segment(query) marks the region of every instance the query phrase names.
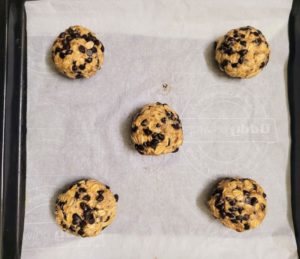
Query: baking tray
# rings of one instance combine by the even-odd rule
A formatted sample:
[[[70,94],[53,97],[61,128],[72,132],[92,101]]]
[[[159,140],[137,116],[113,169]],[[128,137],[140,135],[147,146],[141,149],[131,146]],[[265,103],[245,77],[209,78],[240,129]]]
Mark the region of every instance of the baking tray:
[[[1,115],[0,126],[1,142],[0,157],[1,161],[0,178],[0,258],[7,259],[16,259],[21,257],[21,251],[24,219],[25,203],[26,157],[26,91],[27,87],[26,44],[26,17],[24,7],[24,0],[0,0],[0,61],[0,83],[2,87],[0,89],[0,109]],[[288,91],[291,121],[291,177],[293,218],[297,243],[300,248],[300,159],[296,158],[300,156],[300,50],[300,0],[294,0],[289,22],[290,54],[288,68]]]

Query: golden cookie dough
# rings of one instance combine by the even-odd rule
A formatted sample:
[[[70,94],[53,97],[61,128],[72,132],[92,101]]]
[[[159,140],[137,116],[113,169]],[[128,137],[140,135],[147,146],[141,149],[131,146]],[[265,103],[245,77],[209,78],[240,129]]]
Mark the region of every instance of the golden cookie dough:
[[[58,71],[62,73],[68,77],[73,79],[84,78],[88,78],[94,75],[101,67],[103,63],[104,57],[104,47],[102,43],[97,39],[94,33],[87,29],[81,26],[71,26],[65,31],[60,34],[54,42],[52,48],[52,58],[55,65]]]
[[[269,45],[261,31],[250,26],[249,26],[231,30],[216,42],[215,54],[215,58],[218,64],[220,69],[228,75],[232,77],[241,78],[249,78],[254,76],[258,74],[267,64],[269,60],[270,50]]]
[[[249,179],[225,178],[219,182],[210,199],[208,202],[209,207],[213,216],[221,221],[225,226],[240,232],[258,227],[265,217],[267,204],[266,195],[262,187],[253,180]]]
[[[137,114],[133,120],[131,128],[131,139],[134,144],[136,149],[140,154],[147,155],[157,155],[177,152],[179,148],[183,142],[183,134],[181,122],[177,113],[166,104],[162,104],[158,102],[157,103],[144,106],[141,111]]]
[[[79,236],[86,237],[96,236],[105,228],[112,223],[116,215],[116,204],[118,200],[118,195],[111,192],[109,187],[95,180],[81,180],[73,185],[66,191],[59,195],[57,199],[55,208],[56,222],[61,226],[63,230]]]

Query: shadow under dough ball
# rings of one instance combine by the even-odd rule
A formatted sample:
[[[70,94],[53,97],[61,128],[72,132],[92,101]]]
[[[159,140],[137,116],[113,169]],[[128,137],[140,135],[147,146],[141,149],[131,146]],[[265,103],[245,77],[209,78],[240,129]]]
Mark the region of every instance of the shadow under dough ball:
[[[101,67],[103,63],[104,59],[104,47],[102,43],[96,38],[95,34],[88,29],[81,26],[71,26],[66,30],[59,35],[54,42],[51,50],[52,54],[52,59],[54,63],[57,70],[69,78],[75,79],[82,78],[88,78],[94,75]]]
[[[269,45],[265,37],[260,30],[254,28],[250,26],[230,30],[227,34],[222,37],[216,42],[215,53],[215,58],[221,70],[231,77],[240,78],[250,78],[258,74],[267,64],[269,60],[270,50]]]
[[[65,191],[59,195],[56,201],[55,210],[56,221],[63,230],[78,236],[85,237],[90,237],[98,235],[100,232],[112,223],[116,215],[116,209],[119,196],[111,192],[110,187],[103,184],[95,180],[90,179],[86,180],[82,180],[72,185]]]
[[[266,208],[267,204],[266,195],[262,187],[253,180],[244,178],[225,178],[219,182],[216,188],[213,192],[208,202],[208,205],[213,216],[217,219],[224,225],[227,227],[240,232],[258,227],[264,219],[266,214]]]
[[[136,149],[140,154],[145,155],[158,155],[177,152],[179,149],[183,142],[183,134],[182,125],[178,115],[173,109],[166,104],[163,104],[158,102],[154,104],[145,105],[141,110],[134,118],[132,122],[131,131],[131,139]]]

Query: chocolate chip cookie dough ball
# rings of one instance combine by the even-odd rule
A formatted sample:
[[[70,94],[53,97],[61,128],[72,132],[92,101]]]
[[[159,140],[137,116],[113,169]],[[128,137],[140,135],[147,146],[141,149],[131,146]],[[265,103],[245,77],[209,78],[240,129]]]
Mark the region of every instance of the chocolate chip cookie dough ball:
[[[266,213],[266,205],[267,207],[266,195],[262,187],[253,180],[249,179],[244,179],[226,178],[219,182],[208,203],[210,209],[213,216],[222,222],[225,226],[240,232],[258,227],[265,217]]]
[[[111,192],[109,187],[95,180],[82,180],[71,186],[71,187],[67,190],[58,196],[55,208],[56,222],[61,226],[63,230],[79,236],[86,237],[96,236],[98,234],[105,228],[112,223],[116,215],[116,204],[118,200],[118,195]]]
[[[72,26],[65,31],[61,33],[54,42],[52,48],[52,58],[56,67],[58,71],[70,78],[88,78],[94,75],[101,67],[103,63],[104,55],[104,47],[102,43],[97,39],[94,33],[87,29],[83,27],[79,26]]]
[[[226,35],[222,37],[216,42],[215,57],[220,69],[228,75],[232,77],[241,78],[249,78],[254,76],[258,74],[267,64],[269,60],[270,50],[269,45],[261,31],[249,26],[243,27],[229,31]]]
[[[183,134],[181,122],[177,113],[166,104],[162,104],[158,102],[156,104],[152,104],[144,106],[141,111],[137,114],[133,120],[131,128],[131,139],[134,144],[136,149],[140,154],[147,155],[156,155],[165,154],[173,152],[177,152],[179,148],[183,142]]]

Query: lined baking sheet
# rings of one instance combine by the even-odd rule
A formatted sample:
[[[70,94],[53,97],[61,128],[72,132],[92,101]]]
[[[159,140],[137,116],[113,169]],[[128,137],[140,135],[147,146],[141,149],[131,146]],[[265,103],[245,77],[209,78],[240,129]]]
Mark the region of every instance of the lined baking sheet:
[[[26,1],[28,44],[27,181],[26,214],[22,258],[29,259],[78,258],[128,258],[133,259],[218,258],[297,258],[296,247],[291,217],[289,173],[289,122],[286,92],[286,69],[288,53],[287,21],[292,1],[282,0],[225,1],[221,0],[203,1],[190,0],[142,1],[137,0],[115,1],[94,0],[52,1]],[[81,178],[95,178],[111,186],[113,192],[120,194],[116,221],[100,235],[94,238],[79,238],[63,232],[55,223],[53,208],[57,193],[66,185]],[[236,233],[224,227],[210,216],[205,203],[211,187],[215,180],[224,176],[237,176],[253,178],[263,186],[268,196],[268,214],[260,228],[243,233]],[[227,78],[217,69],[213,60],[212,42],[230,29],[250,24],[262,30],[269,41],[272,50],[270,62],[260,75],[248,80],[238,80]],[[178,153],[157,157],[140,156],[132,147],[129,136],[131,118],[140,106],[157,101],[167,103],[177,111],[182,120],[185,140],[182,147]],[[86,26],[96,33],[105,46],[105,59],[103,69],[95,76],[87,80],[70,80],[58,74],[53,67],[50,57],[50,48],[56,36],[67,27],[77,24]]]

